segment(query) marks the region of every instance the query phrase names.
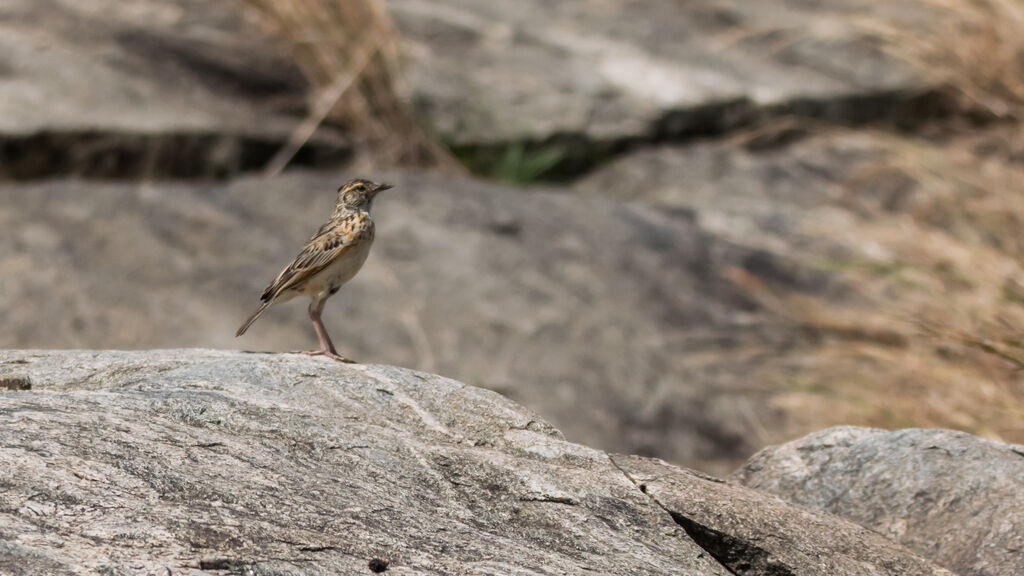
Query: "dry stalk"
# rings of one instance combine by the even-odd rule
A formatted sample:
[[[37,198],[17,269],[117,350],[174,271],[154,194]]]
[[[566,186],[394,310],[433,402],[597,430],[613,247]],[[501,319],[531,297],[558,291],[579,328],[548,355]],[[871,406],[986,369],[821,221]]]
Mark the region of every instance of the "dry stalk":
[[[309,119],[297,128],[290,141],[268,168],[268,172],[278,172],[326,118],[343,126],[363,141],[381,163],[411,166],[434,166],[458,170],[458,164],[443,147],[417,124],[402,99],[403,88],[400,73],[399,35],[381,0],[247,0],[265,14],[290,45],[296,62],[315,90]]]

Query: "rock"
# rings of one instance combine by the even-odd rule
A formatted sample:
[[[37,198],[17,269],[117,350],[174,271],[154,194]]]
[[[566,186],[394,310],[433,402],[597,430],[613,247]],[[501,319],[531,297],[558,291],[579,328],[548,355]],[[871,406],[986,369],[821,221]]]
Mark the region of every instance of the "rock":
[[[897,58],[885,55],[854,22],[859,17],[892,18],[895,10],[872,3],[843,0],[809,3],[798,1],[775,2],[702,0],[681,4],[654,0],[565,1],[555,3],[533,0],[511,4],[462,0],[394,0],[388,4],[410,48],[409,72],[415,101],[441,134],[458,145],[473,144],[587,140],[593,143],[661,139],[723,132],[770,115],[795,114],[842,122],[888,118],[908,120],[926,107],[900,107],[898,103],[930,87]]]
[[[658,470],[648,492],[665,499],[686,482],[723,516],[747,515],[751,526],[770,530],[779,518],[760,514],[796,515],[783,522],[820,517],[825,533],[878,546],[878,556],[848,574],[944,574],[913,555],[843,521],[803,512],[756,492],[704,481],[694,485],[689,473],[635,459],[611,460],[607,454],[568,442],[537,415],[493,393],[425,373],[378,365],[348,365],[297,355],[188,350],[124,352],[86,351],[0,351],[0,366],[14,365],[30,374],[37,385],[32,391],[0,393],[0,570],[13,574],[158,573],[311,574],[428,573],[459,574],[683,574],[724,576],[737,573],[716,562],[656,501],[636,487],[619,466]],[[730,499],[742,492],[751,506],[739,512]],[[834,542],[820,553],[843,546]]]
[[[603,453],[567,442],[539,417],[493,393],[427,374],[382,366],[352,366],[290,354],[275,355],[204,351],[149,352],[11,352],[0,354],[0,365],[15,361],[34,376],[37,391],[0,396],[0,476],[5,487],[0,503],[6,558],[18,557],[18,573],[154,572],[199,570],[265,574],[370,573],[369,562],[386,557],[390,573],[540,573],[554,566],[568,574],[596,570],[611,574],[635,574],[638,566],[653,574],[727,574],[621,474]]]
[[[128,4],[114,0],[5,0],[0,26],[0,179],[27,179],[69,174],[105,178],[170,176],[177,177],[223,176],[262,167],[283,143],[303,114],[305,82],[281,45],[234,3],[187,0],[145,0]],[[298,159],[297,164],[337,163],[349,155],[349,144],[331,130],[322,130]]]
[[[734,482],[773,494],[795,504],[841,516],[886,536],[962,576],[1015,576],[1024,572],[1024,446],[995,442],[955,431],[916,429],[894,431],[838,426],[780,446],[764,449],[733,475]]]
[[[913,199],[915,181],[891,182],[891,197],[877,199],[891,211],[877,210],[864,214],[871,198],[864,198],[862,210],[849,199],[858,180],[877,170],[887,157],[891,158],[897,149],[914,145],[904,139],[870,131],[833,130],[822,134],[797,133],[792,142],[772,140],[785,137],[768,129],[762,134],[752,133],[745,139],[705,141],[688,145],[653,146],[618,158],[572,184],[574,193],[639,201],[666,208],[693,210],[704,227],[738,243],[757,246],[790,259],[863,251],[863,243],[835,233],[837,228],[856,229],[856,216],[870,216],[871,222],[901,218]],[[928,152],[939,155],[942,151],[930,146]],[[770,140],[763,146],[758,142],[761,137]],[[825,220],[829,226],[814,226]]]
[[[726,483],[718,479],[675,467],[662,461],[634,456],[612,456],[612,460],[641,490],[658,502],[689,535],[735,575],[826,575],[833,576],[888,573],[908,575],[917,574],[941,574],[952,576],[950,572],[939,569],[876,533],[826,514],[812,512],[764,495],[758,491]]]

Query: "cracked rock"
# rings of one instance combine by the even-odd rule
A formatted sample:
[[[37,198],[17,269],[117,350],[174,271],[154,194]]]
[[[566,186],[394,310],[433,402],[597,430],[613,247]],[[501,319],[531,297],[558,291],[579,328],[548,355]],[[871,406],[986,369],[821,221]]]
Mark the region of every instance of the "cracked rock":
[[[919,575],[954,576],[951,572],[941,569],[906,549],[863,527],[827,514],[805,510],[755,490],[733,485],[653,459],[634,456],[613,456],[613,461],[636,485],[669,513],[688,535],[737,576],[788,576]]]
[[[966,433],[947,430],[910,429],[895,431],[853,427],[836,427],[761,451],[732,477],[745,486],[769,492],[797,505],[841,516],[877,532],[964,576],[1019,576],[1024,570],[1024,447],[980,438]]]
[[[192,573],[196,570],[234,574],[444,574],[777,575],[949,575],[899,545],[845,520],[786,504],[773,496],[645,458],[616,456],[569,442],[532,412],[495,393],[436,376],[384,365],[347,365],[296,354],[259,354],[211,350],[105,351],[0,351],[0,365],[15,363],[34,378],[33,390],[0,397],[0,574]]]
[[[187,573],[192,569],[231,574],[452,574],[670,574],[728,576],[728,572],[687,537],[666,537],[675,527],[673,520],[621,474],[604,453],[568,442],[531,412],[491,392],[435,376],[387,366],[342,364],[293,354],[256,354],[194,350],[126,352],[0,352],[0,364],[17,360],[37,385],[29,392],[0,396],[0,574]]]

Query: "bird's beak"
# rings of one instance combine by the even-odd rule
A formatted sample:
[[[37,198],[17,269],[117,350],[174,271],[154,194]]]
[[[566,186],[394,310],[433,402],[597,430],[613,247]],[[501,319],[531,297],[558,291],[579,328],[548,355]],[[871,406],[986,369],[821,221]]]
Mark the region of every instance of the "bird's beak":
[[[383,183],[379,184],[377,184],[373,191],[375,195],[380,192],[393,188],[393,186],[389,184]]]

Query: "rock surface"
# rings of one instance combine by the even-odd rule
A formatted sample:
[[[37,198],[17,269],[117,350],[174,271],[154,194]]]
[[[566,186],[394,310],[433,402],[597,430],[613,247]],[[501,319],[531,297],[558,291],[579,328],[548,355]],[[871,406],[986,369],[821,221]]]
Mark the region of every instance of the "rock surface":
[[[97,177],[159,176],[194,177],[222,176],[263,167],[294,127],[304,107],[305,84],[300,73],[273,38],[232,3],[195,0],[144,0],[128,3],[112,0],[3,0],[0,11],[0,179],[27,179],[69,174]],[[338,162],[349,154],[349,144],[327,129],[312,141],[297,163]]]
[[[796,535],[804,547],[826,535],[834,542],[827,550],[872,543],[878,555],[836,574],[946,574],[908,552],[844,522],[786,507],[769,495],[701,480],[662,464],[627,457],[614,463],[607,454],[568,442],[538,416],[490,392],[431,375],[387,366],[343,365],[319,357],[173,350],[129,352],[0,352],[0,369],[30,374],[33,390],[0,393],[0,571],[10,574],[170,573],[175,574],[369,574],[385,565],[393,574],[779,574],[778,570],[730,572],[618,467],[657,473],[649,491],[672,506],[674,497],[699,492],[705,508],[731,518],[741,515],[769,541],[778,515],[821,518],[823,533]],[[731,500],[742,492],[751,506],[739,512]],[[797,568],[791,574],[821,574]]]
[[[641,489],[672,515],[676,522],[697,542],[737,576],[770,575],[823,575],[836,576],[884,572],[907,575],[920,574],[953,574],[936,568],[920,558],[906,555],[904,549],[881,536],[850,522],[842,522],[827,514],[812,512],[764,495],[759,491],[725,483],[718,479],[675,467],[662,461],[632,456],[612,456],[613,461]]]
[[[949,430],[910,429],[891,432],[868,428],[838,427],[760,452],[732,477],[745,486],[769,492],[795,504],[841,516],[877,532],[912,549],[962,576],[1016,576],[1024,572],[1024,446],[996,442]]]
[[[494,156],[489,162],[499,162],[510,145],[561,140],[564,171],[580,171],[594,163],[589,157],[643,142],[721,133],[769,117],[792,114],[843,123],[888,120],[911,125],[935,112],[927,101],[928,86],[897,59],[882,54],[850,20],[882,11],[870,2],[830,0],[826,8],[794,0],[769,8],[755,1],[700,0],[683,4],[646,0],[491,3],[460,0],[396,0],[388,4],[407,43],[412,103],[444,140],[468,149],[466,159]],[[0,179],[27,179],[71,174],[105,178],[226,176],[262,167],[296,123],[306,104],[306,85],[283,43],[244,1],[144,0],[127,5],[115,0],[4,0],[0,11],[0,149],[4,159]],[[330,129],[322,129],[294,161],[301,165],[337,165],[347,157],[349,145]]]
[[[440,132],[456,143],[539,141],[559,136],[574,135],[596,141],[651,139],[720,131],[773,113],[790,112],[847,121],[863,114],[892,114],[894,110],[868,101],[900,91],[917,92],[928,87],[897,59],[884,55],[852,21],[882,11],[873,3],[844,0],[778,2],[701,0],[685,2],[650,0],[479,2],[468,0],[394,0],[388,4],[411,48],[409,73],[417,101]],[[886,100],[899,102],[894,94]]]

